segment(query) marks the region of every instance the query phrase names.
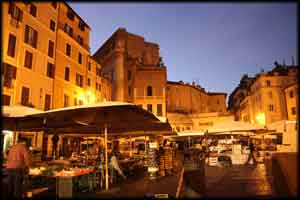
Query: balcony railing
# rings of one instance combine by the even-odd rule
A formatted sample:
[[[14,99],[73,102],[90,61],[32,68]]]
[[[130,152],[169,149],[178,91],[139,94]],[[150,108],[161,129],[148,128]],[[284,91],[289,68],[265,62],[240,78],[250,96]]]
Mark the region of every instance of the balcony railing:
[[[73,39],[81,46],[87,50],[88,51],[90,51],[90,48],[88,44],[80,42],[76,36],[78,36],[77,34],[73,32],[71,35],[69,32],[67,32],[63,23],[58,23],[58,28],[65,32],[67,34]]]

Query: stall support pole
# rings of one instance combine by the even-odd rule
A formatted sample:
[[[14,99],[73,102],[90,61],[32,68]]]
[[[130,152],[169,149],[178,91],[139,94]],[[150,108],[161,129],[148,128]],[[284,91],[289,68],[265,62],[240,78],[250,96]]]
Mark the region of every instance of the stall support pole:
[[[104,133],[105,135],[105,175],[106,187],[106,191],[107,191],[109,186],[108,183],[108,156],[107,141],[107,125],[105,125]]]
[[[129,139],[130,143],[129,141],[130,145],[130,157],[132,157],[132,139],[130,135]]]

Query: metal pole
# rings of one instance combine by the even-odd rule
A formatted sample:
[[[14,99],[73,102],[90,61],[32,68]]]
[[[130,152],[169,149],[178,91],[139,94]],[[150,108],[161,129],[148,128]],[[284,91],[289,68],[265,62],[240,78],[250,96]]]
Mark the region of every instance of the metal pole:
[[[129,137],[129,139],[130,143],[129,141],[130,145],[130,154],[129,154],[131,158],[132,156],[132,140],[130,135]]]
[[[108,183],[108,151],[107,147],[108,149],[107,144],[107,126],[105,123],[105,130],[104,128],[105,138],[105,171],[106,175],[105,173],[106,178],[105,176],[106,180],[106,191],[107,191],[109,186]]]

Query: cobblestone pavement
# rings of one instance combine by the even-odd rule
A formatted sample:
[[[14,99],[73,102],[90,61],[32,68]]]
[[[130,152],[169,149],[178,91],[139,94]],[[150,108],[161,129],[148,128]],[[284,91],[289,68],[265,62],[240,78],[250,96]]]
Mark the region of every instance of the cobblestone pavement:
[[[266,169],[266,165],[262,163],[258,163],[257,165],[239,165],[226,168],[207,166],[205,170],[206,176],[206,196],[209,197],[270,197],[274,197],[273,184],[273,178],[270,171]]]

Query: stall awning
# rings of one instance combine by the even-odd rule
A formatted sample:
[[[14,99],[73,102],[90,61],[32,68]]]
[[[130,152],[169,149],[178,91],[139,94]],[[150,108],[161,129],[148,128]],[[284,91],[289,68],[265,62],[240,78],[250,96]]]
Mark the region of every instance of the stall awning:
[[[232,132],[238,132],[257,131],[267,131],[267,129],[263,126],[260,125],[243,122],[237,121],[225,121],[227,122],[222,122],[216,123],[210,128],[207,130],[208,134],[213,133]]]
[[[121,102],[105,102],[100,104],[76,106],[57,109],[20,116],[15,115],[12,117],[4,116],[3,125],[4,129],[19,131],[51,131],[55,129],[59,133],[101,133],[104,127],[107,126],[107,130],[110,135],[128,134],[132,132],[133,134],[140,135],[145,133],[150,134],[157,131],[166,134],[171,132],[172,130],[169,124],[162,122],[151,113],[139,107],[134,104]]]

